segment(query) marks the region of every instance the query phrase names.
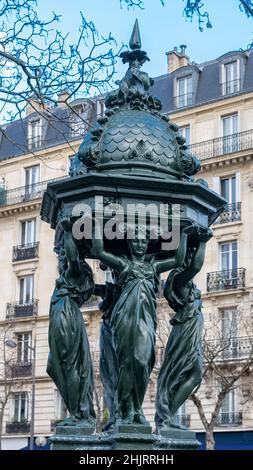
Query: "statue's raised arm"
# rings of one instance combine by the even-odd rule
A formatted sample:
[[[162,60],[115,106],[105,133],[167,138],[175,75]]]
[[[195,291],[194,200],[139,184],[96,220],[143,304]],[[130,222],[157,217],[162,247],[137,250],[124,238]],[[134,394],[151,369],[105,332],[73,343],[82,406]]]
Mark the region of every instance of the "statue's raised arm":
[[[174,268],[181,266],[185,258],[186,254],[187,244],[187,240],[189,235],[194,234],[197,230],[196,226],[192,225],[184,228],[183,229],[180,236],[180,241],[179,246],[174,256],[174,257],[169,258],[161,261],[155,261],[154,263],[154,267],[158,275],[163,272],[165,272],[169,271]]]
[[[93,247],[94,255],[107,266],[119,272],[123,270],[126,264],[124,259],[122,257],[116,256],[109,252],[108,252],[104,249],[103,232],[100,222],[100,221],[95,220],[96,228],[93,238]]]

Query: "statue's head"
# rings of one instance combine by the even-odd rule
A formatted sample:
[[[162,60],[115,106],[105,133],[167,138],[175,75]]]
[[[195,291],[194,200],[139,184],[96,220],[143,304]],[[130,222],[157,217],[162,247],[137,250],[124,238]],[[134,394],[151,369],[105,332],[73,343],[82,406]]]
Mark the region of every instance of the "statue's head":
[[[148,246],[148,239],[144,238],[139,238],[135,237],[135,238],[129,241],[129,247],[132,255],[136,256],[141,258],[142,257],[146,254]]]

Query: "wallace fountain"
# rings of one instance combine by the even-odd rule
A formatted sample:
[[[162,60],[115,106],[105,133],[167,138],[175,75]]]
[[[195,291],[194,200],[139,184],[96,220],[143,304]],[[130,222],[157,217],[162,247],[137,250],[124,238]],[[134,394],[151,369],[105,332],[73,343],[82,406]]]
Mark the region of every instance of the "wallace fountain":
[[[129,49],[121,54],[124,63],[128,64],[128,69],[123,79],[117,83],[118,89],[107,95],[105,116],[101,117],[85,137],[72,163],[68,178],[49,183],[43,200],[41,216],[55,231],[55,251],[58,257],[59,274],[51,300],[49,316],[49,353],[47,371],[57,387],[69,411],[69,417],[57,425],[55,435],[51,437],[52,448],[92,450],[129,449],[195,449],[199,446],[194,432],[179,425],[177,421],[177,410],[201,383],[202,360],[201,337],[203,320],[201,294],[193,281],[204,262],[206,244],[212,235],[210,226],[223,210],[225,201],[209,188],[205,180],[194,177],[200,169],[200,161],[190,154],[176,124],[163,114],[161,102],[148,91],[154,82],[141,68],[148,58],[142,49],[139,28],[136,21],[129,44]],[[101,433],[96,433],[96,416],[93,404],[94,381],[89,342],[80,308],[93,294],[101,297],[100,374],[104,389],[104,399],[110,415],[108,422]],[[155,363],[156,343],[156,302],[160,273],[169,273],[163,291],[169,306],[175,313],[171,320],[171,329],[157,383],[156,406],[153,431],[143,412],[143,404],[151,373]],[[112,281],[102,285],[95,285],[92,271],[85,259],[97,259],[103,269],[110,269]]]

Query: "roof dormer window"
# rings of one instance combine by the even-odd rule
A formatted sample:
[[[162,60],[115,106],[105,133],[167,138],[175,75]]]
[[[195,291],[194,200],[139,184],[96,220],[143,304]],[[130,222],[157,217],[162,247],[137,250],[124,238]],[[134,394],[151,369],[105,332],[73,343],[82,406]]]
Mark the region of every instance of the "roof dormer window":
[[[34,119],[29,122],[28,129],[28,145],[29,149],[36,149],[42,146],[42,124],[40,119]]]
[[[100,118],[98,117],[103,117],[105,114],[105,104],[104,100],[100,99],[102,100],[98,100],[97,105],[97,117]]]
[[[222,93],[223,95],[227,95],[237,93],[239,92],[241,87],[240,72],[240,64],[239,60],[236,60],[223,64],[223,68]]]
[[[192,104],[193,104],[193,84],[192,75],[190,75],[177,79],[177,84],[176,88],[177,92],[177,96],[174,97],[175,100],[175,104],[174,102],[176,108],[180,108],[188,106]]]
[[[75,138],[76,137],[84,136],[87,130],[89,122],[89,105],[85,105],[81,104],[83,105],[77,107],[73,107],[71,114],[70,121],[70,127],[71,137]]]

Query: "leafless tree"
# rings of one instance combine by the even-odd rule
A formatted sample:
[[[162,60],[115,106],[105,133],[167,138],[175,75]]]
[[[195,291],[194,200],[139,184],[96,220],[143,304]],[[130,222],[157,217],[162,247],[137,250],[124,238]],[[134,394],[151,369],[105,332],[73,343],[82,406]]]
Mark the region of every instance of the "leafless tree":
[[[202,385],[188,398],[193,402],[196,407],[205,431],[205,441],[207,450],[213,450],[215,447],[214,431],[222,415],[222,406],[226,398],[231,391],[238,390],[243,396],[243,405],[253,400],[253,322],[251,318],[240,316],[240,336],[235,332],[234,325],[232,321],[226,325],[225,335],[221,326],[221,322],[219,318],[213,317],[211,322],[205,324],[202,347],[204,359]],[[163,359],[163,355],[171,326],[169,321],[173,313],[169,308],[167,303],[162,301],[159,311],[159,319],[157,335],[158,344],[157,359],[157,366],[161,365]],[[230,416],[225,413],[224,417],[229,425]],[[212,403],[212,411],[210,415],[210,406],[206,407],[207,403]]]
[[[204,329],[203,344],[204,361],[203,374],[203,386],[192,394],[190,398],[196,407],[200,418],[205,430],[206,450],[213,450],[215,446],[214,430],[218,423],[223,403],[229,393],[237,389],[242,389],[242,384],[246,383],[247,393],[244,393],[244,400],[249,401],[252,397],[252,392],[249,384],[253,374],[253,341],[252,320],[240,318],[240,328],[243,336],[235,336],[232,322],[226,331],[225,338],[219,323],[213,321],[211,328],[212,334],[215,339],[210,339],[210,328]],[[207,388],[211,391],[213,406],[211,414],[206,412],[205,407],[206,402],[202,392],[203,388]]]

